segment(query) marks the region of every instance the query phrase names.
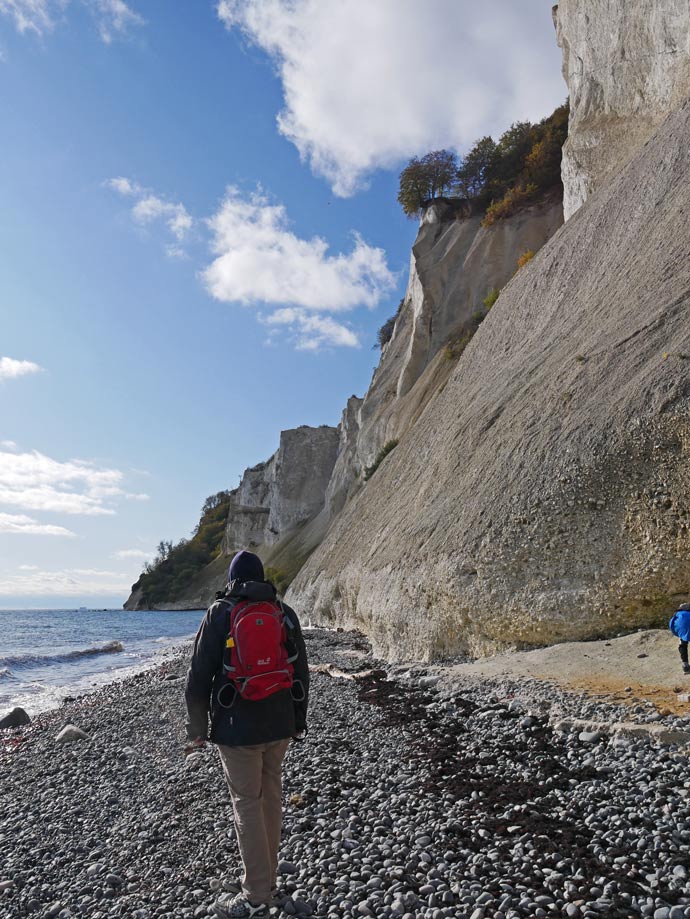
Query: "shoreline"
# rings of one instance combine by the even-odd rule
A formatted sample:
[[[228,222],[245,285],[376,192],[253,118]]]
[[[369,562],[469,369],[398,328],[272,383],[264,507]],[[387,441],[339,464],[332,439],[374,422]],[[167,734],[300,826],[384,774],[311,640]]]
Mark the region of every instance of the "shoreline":
[[[376,666],[387,672],[390,678],[414,679],[419,675],[429,685],[438,684],[450,693],[463,686],[484,685],[499,689],[509,684],[513,693],[520,694],[519,686],[524,685],[529,696],[535,686],[553,687],[582,703],[611,705],[647,720],[669,720],[677,726],[680,718],[690,727],[690,702],[678,697],[690,693],[690,679],[680,671],[676,640],[665,630],[639,630],[613,638],[563,643],[522,651],[509,652],[474,660],[393,663],[376,661]],[[94,674],[94,686],[31,715],[31,724],[41,725],[48,715],[71,710],[69,706],[87,703],[89,698],[131,681],[144,674],[157,672],[163,680],[179,668],[181,660],[188,659],[195,639],[186,635],[158,651],[149,659],[103,675],[103,682]],[[371,645],[362,633],[306,625],[303,632],[346,642],[347,668],[356,673],[358,662],[371,661]]]
[[[79,712],[97,706],[103,697],[107,698],[115,693],[120,688],[126,689],[132,684],[138,683],[145,677],[175,680],[180,680],[179,667],[190,657],[193,644],[192,639],[184,639],[160,651],[161,659],[156,656],[138,665],[123,666],[120,673],[116,670],[108,674],[109,678],[101,682],[95,681],[95,686],[73,696],[68,695],[54,704],[33,714],[29,712],[31,723],[21,729],[23,738],[31,733],[33,729],[46,730],[55,723],[61,723],[66,715],[78,717]],[[0,730],[0,754],[2,751],[3,736],[17,730],[9,728]],[[0,710],[0,715],[5,714],[4,710]],[[15,706],[10,706],[8,712]]]
[[[120,630],[119,623],[114,623],[100,635],[88,634],[80,641],[68,636],[49,647],[46,643],[35,650],[26,648],[26,638],[23,645],[13,646],[11,636],[0,655],[0,718],[16,707],[22,708],[32,718],[61,706],[65,699],[70,700],[123,681],[150,668],[161,665],[175,656],[179,648],[185,648],[194,640],[197,622],[177,634],[173,628],[172,635],[161,622],[159,634],[137,635],[126,629]]]

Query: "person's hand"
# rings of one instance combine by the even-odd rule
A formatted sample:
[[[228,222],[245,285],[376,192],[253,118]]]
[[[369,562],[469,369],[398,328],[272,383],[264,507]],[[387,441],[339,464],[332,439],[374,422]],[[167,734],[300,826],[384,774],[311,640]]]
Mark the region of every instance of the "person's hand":
[[[197,737],[192,741],[184,747],[184,752],[185,756],[186,756],[192,753],[197,752],[205,747],[206,742],[202,737]]]

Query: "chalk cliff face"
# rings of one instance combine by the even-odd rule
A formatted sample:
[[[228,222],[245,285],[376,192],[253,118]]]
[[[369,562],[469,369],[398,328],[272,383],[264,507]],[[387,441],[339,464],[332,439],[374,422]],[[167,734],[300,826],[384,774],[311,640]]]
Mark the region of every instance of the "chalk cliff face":
[[[501,648],[591,637],[662,621],[678,597],[690,593],[690,341],[690,259],[686,258],[690,231],[690,103],[682,105],[616,177],[601,188],[509,284],[454,369],[446,385],[428,403],[422,415],[359,493],[348,503],[295,581],[288,597],[316,621],[365,628],[379,653],[400,658],[436,657],[465,650],[477,654]]]
[[[302,566],[287,595],[308,622],[363,628],[372,638],[377,653],[396,658],[429,658],[599,636],[641,625],[656,625],[690,589],[690,262],[686,255],[690,234],[690,79],[688,65],[690,14],[686,0],[623,2],[619,0],[561,0],[555,19],[571,96],[571,121],[563,168],[568,222],[563,227],[560,202],[546,201],[487,229],[442,200],[426,210],[412,254],[409,284],[392,333],[364,399],[350,398],[338,429],[301,428],[284,434],[275,457],[247,471],[233,497],[223,549],[256,546],[268,563],[291,576]],[[204,572],[189,593],[204,598],[228,565],[222,556]],[[504,290],[468,345],[484,300],[493,287]],[[400,441],[367,482],[363,474],[386,442]],[[516,273],[517,258],[530,248],[537,257]]]
[[[491,291],[501,289],[516,272],[518,258],[529,249],[536,253],[563,223],[560,193],[551,198],[489,228],[483,228],[479,217],[466,217],[442,200],[425,210],[412,251],[408,287],[390,341],[386,344],[364,400],[351,398],[343,415],[339,455],[327,490],[326,507],[331,518],[362,485],[362,471],[372,464],[379,450],[389,441],[398,439],[410,429],[429,400],[450,375],[466,331],[476,327],[476,319],[486,312],[483,301]]]
[[[302,426],[298,428],[281,432],[279,449],[268,461],[246,470],[239,486],[231,495],[232,502],[222,549],[228,555],[240,548],[255,548],[275,545],[293,530],[318,514],[324,506],[326,489],[332,474],[339,447],[339,429],[327,426],[315,427]]]
[[[559,44],[563,52],[563,72],[570,94],[569,136],[564,148],[562,168],[564,187],[564,211],[566,220],[583,204],[587,197],[630,161],[669,113],[678,109],[690,92],[690,16],[687,0],[561,0],[554,12]]]

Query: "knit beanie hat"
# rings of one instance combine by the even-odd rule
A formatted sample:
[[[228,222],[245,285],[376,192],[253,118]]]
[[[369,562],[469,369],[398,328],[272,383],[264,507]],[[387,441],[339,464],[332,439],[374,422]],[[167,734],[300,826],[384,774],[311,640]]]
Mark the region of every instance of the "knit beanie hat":
[[[259,557],[253,553],[243,550],[235,555],[231,562],[228,573],[228,581],[231,582],[238,579],[240,582],[257,581],[264,581],[264,572],[263,565]]]

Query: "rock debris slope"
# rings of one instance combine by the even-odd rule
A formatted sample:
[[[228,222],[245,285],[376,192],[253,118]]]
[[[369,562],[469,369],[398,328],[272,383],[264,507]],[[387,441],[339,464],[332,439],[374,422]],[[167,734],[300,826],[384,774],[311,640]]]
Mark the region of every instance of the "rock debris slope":
[[[687,249],[690,236],[690,107],[686,102],[611,183],[594,195],[507,287],[447,381],[428,404],[420,419],[336,521],[293,585],[289,598],[318,622],[362,626],[373,639],[377,653],[405,659],[591,637],[658,621],[677,595],[690,591],[690,476],[688,472],[690,388],[690,262]]]

